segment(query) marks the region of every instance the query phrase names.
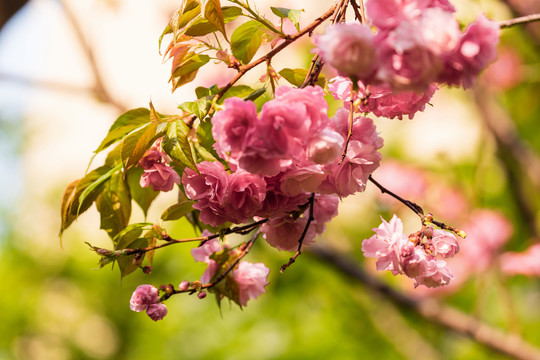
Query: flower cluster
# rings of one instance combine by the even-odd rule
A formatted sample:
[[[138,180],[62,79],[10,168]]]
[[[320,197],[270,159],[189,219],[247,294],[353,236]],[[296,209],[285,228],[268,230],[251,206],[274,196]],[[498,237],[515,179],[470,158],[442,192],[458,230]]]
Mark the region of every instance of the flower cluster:
[[[453,15],[454,7],[446,0],[416,0],[410,1],[390,0],[367,1],[366,8],[368,17],[375,29],[375,33],[366,25],[358,23],[341,23],[328,27],[325,34],[315,38],[318,53],[343,76],[362,81],[366,85],[384,85],[382,90],[429,92],[433,83],[470,87],[481,70],[495,59],[499,32],[498,24],[481,15],[462,33]]]
[[[157,321],[162,319],[166,316],[168,311],[166,306],[163,303],[159,302],[159,292],[157,288],[151,285],[139,285],[136,289],[132,295],[130,302],[130,309],[136,312],[146,311],[146,313],[152,320]]]
[[[418,111],[423,111],[426,105],[430,100],[438,88],[435,84],[430,84],[425,92],[405,91],[393,92],[390,86],[386,84],[370,85],[369,88],[361,81],[357,81],[358,91],[354,92],[352,98],[356,110],[360,112],[372,113],[376,116],[390,118],[390,119],[397,118],[401,120],[406,114],[411,120]],[[343,101],[351,101],[351,94],[352,82],[348,77],[339,76],[330,80],[328,87],[334,97]]]
[[[349,127],[349,111],[340,109],[333,118],[329,118],[327,105],[322,88],[313,85],[300,90],[284,86],[277,89],[275,98],[265,103],[258,115],[255,103],[237,98],[225,99],[223,110],[216,113],[212,119],[212,134],[216,141],[214,146],[219,155],[229,163],[229,171],[219,162],[202,162],[197,165],[198,173],[190,169],[185,170],[182,179],[186,196],[198,202],[193,206],[200,211],[200,221],[213,226],[219,226],[228,222],[244,223],[255,217],[263,217],[271,220],[260,228],[270,245],[282,250],[293,250],[307,225],[308,217],[306,207],[296,216],[291,216],[291,212],[298,211],[307,203],[310,193],[317,193],[313,201],[314,215],[313,224],[305,235],[305,243],[311,242],[315,235],[324,231],[324,224],[337,214],[338,199],[364,190],[369,176],[379,165],[382,156],[377,150],[382,147],[383,141],[378,135],[372,120],[357,116],[353,121],[353,132],[345,158],[341,161],[341,154]]]
[[[362,248],[365,257],[377,257],[376,267],[380,271],[389,270],[394,275],[402,274],[415,279],[415,287],[422,285],[429,287],[436,287],[447,285],[453,277],[444,260],[440,260],[437,256],[448,258],[453,256],[460,250],[456,237],[451,233],[431,227],[425,227],[420,231],[408,236],[403,233],[403,224],[395,214],[389,222],[383,221],[379,227],[374,229],[375,233],[372,237],[363,241]]]
[[[175,184],[180,184],[180,177],[176,171],[169,165],[169,159],[166,153],[163,152],[161,148],[162,139],[160,137],[150,149],[146,151],[144,155],[139,162],[139,165],[144,171],[141,177],[140,182],[141,187],[145,188],[151,186],[154,191],[162,191],[167,192],[172,190]]]

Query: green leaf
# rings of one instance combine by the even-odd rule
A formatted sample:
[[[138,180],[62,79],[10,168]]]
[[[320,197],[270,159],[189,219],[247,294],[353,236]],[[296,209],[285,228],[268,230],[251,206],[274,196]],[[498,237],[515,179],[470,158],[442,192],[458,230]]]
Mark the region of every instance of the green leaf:
[[[173,91],[179,87],[194,80],[199,69],[199,68],[203,66],[210,61],[210,57],[208,55],[200,54],[196,54],[191,52],[186,55],[183,59],[181,63],[177,66],[173,72],[169,81],[172,81],[173,85]]]
[[[167,129],[167,132],[162,144],[164,151],[176,161],[196,171],[197,169],[193,158],[190,144],[188,139],[189,127],[180,119],[170,123]]]
[[[255,90],[250,94],[247,96],[243,98],[243,100],[248,101],[254,101],[266,92],[266,88],[263,87]]]
[[[91,183],[89,183],[79,196],[79,207],[77,210],[77,214],[79,213],[82,206],[85,200],[88,196],[90,194],[99,186],[104,182],[110,178],[113,174],[120,171],[122,164],[119,164],[102,175]]]
[[[131,224],[117,234],[113,239],[113,243],[116,250],[128,249],[134,249],[129,245],[131,244],[140,237],[143,231],[144,230],[152,227],[154,223],[145,222],[137,223]]]
[[[298,31],[300,30],[299,25],[300,16],[301,14],[304,10],[303,9],[299,10],[295,10],[286,8],[276,7],[271,7],[272,12],[279,17],[283,19],[287,18],[293,23],[297,30]]]
[[[236,29],[231,36],[231,51],[236,58],[244,64],[248,64],[262,44],[262,39],[264,32],[262,25],[257,21],[253,20],[245,23],[236,28]]]
[[[131,213],[131,199],[128,187],[121,172],[112,175],[109,180],[104,183],[101,191],[95,200],[97,208],[101,216],[101,223],[100,228],[106,231],[108,235],[112,238],[122,231],[128,224]]]
[[[210,61],[210,56],[202,54],[189,53],[180,64],[173,72],[172,77],[178,77],[182,76],[187,75],[196,71],[201,67]]]
[[[127,180],[130,191],[131,196],[135,201],[141,208],[143,212],[145,217],[146,217],[149,208],[155,198],[159,195],[159,191],[154,191],[151,187],[143,188],[140,184],[140,179],[144,171],[139,167],[132,167],[127,173]]]
[[[112,144],[120,140],[132,131],[150,122],[150,111],[145,108],[139,108],[130,110],[118,117],[109,130],[108,134],[99,146],[93,153],[98,153],[100,152]]]
[[[195,102],[188,102],[182,103],[179,107],[181,110],[187,113],[196,115],[198,119],[203,119],[207,113],[211,103],[205,98],[200,98],[202,99],[199,99]]]
[[[212,33],[216,31],[221,31],[212,22],[204,18],[200,17],[192,22],[185,30],[185,35],[196,37],[204,36],[208,34]],[[242,14],[242,10],[240,8],[232,6],[226,6],[221,9],[222,11],[223,20],[225,24],[235,19]]]
[[[161,49],[162,40],[165,35],[172,33],[177,34],[178,30],[182,28],[188,24],[192,20],[200,14],[200,3],[196,0],[184,0],[181,5],[174,13],[170,19],[169,22],[160,36],[158,42],[158,48]]]
[[[130,134],[123,140],[121,152],[125,170],[137,164],[146,151],[149,149],[155,140],[157,129],[157,124],[150,123],[137,131]]]
[[[136,255],[130,255],[128,256],[122,256],[117,259],[118,264],[122,278],[128,275],[139,268],[139,265],[132,263]],[[127,248],[133,249],[146,248],[148,245],[148,239],[144,238],[138,238],[127,244]],[[141,262],[144,259],[145,255],[143,254],[141,258]]]
[[[97,185],[93,190],[85,195],[80,203],[81,194],[91,185],[103,175],[110,171],[111,168],[107,166],[103,166],[90,172],[83,178],[75,181],[68,185],[63,195],[61,207],[61,219],[60,238],[64,231],[77,219],[79,215],[86,211],[91,205],[98,195],[99,190]]]
[[[184,201],[171,206],[161,215],[161,220],[166,221],[177,220],[183,217],[192,211],[193,211],[193,204],[195,204],[195,201]]]
[[[302,85],[304,81],[308,74],[308,71],[304,69],[293,69],[285,68],[278,72],[282,77],[286,79],[290,83],[298,87]],[[325,79],[323,75],[319,75],[319,77],[317,81],[317,85],[324,87]]]
[[[224,18],[221,5],[219,0],[204,0],[204,18],[207,20],[216,28],[226,37],[225,26]]]
[[[239,86],[234,86],[229,89],[219,100],[219,103],[223,103],[223,102],[226,98],[235,97],[245,98],[251,94],[255,91],[254,89],[246,85],[237,85]]]

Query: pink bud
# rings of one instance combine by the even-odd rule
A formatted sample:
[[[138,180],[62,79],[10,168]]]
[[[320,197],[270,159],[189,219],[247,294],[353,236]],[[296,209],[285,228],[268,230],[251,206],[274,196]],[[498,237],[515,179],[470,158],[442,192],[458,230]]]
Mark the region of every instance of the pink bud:
[[[183,280],[185,281],[182,281],[179,285],[179,290],[182,291],[186,290],[189,286],[190,285],[189,281]]]
[[[167,307],[162,303],[157,303],[149,306],[146,310],[147,315],[152,319],[152,320],[157,321],[162,319],[167,315],[168,311]]]
[[[204,299],[207,295],[208,294],[204,291],[202,291],[197,294],[197,295],[199,299]]]

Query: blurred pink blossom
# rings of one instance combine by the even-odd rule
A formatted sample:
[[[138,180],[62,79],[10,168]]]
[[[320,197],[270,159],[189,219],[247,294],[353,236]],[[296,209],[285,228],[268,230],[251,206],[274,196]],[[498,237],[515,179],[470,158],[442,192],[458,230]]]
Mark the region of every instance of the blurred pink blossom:
[[[262,263],[253,264],[246,261],[241,261],[235,271],[234,269],[233,275],[235,280],[238,284],[239,290],[239,301],[242,306],[246,306],[249,299],[254,299],[266,292],[265,286],[268,285],[267,277],[269,273],[269,269]]]
[[[520,253],[514,252],[507,252],[502,254],[499,259],[502,272],[512,275],[540,276],[540,244],[531,245],[526,251]]]

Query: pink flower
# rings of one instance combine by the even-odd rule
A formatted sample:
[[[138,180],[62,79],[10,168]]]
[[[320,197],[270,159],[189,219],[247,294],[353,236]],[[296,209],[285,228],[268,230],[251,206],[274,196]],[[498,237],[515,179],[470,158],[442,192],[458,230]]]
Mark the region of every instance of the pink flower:
[[[500,29],[497,23],[488,19],[484,15],[480,15],[475,22],[470,25],[462,36],[454,51],[446,56],[445,61],[445,66],[437,81],[445,83],[449,85],[461,85],[465,88],[471,87],[479,73],[491,62],[495,60],[497,55],[496,48],[500,34]]]
[[[222,164],[218,162],[212,162],[204,161],[196,165],[200,173],[198,173],[188,168],[185,169],[182,179],[184,186],[184,191],[188,198],[198,201],[192,206],[196,209],[200,210],[200,220],[212,226],[218,226],[228,221],[226,212],[222,205],[222,201],[229,187],[229,178]]]
[[[214,260],[210,259],[211,255],[222,250],[224,246],[222,246],[217,238],[215,238],[196,248],[191,249],[191,253],[196,262],[203,262],[207,263],[208,267],[207,268],[202,276],[200,281],[204,284],[209,282],[217,270],[218,270],[219,266]]]
[[[141,187],[145,188],[151,186],[154,191],[162,191],[166,192],[170,191],[174,188],[174,184],[180,184],[181,182],[180,177],[176,171],[171,167],[163,163],[156,163],[148,169],[145,169],[143,175],[141,176],[140,183]]]
[[[254,216],[263,206],[263,202],[266,195],[266,183],[260,176],[248,173],[239,169],[238,171],[229,176],[229,184],[226,192],[221,201],[226,218],[233,223],[242,223],[246,222]]]
[[[329,129],[323,129],[322,131],[309,138],[306,150],[307,159],[317,164],[325,164],[332,163],[340,154],[343,148],[345,141],[341,135],[336,132]]]
[[[404,198],[414,201],[416,201],[425,197],[428,184],[427,176],[424,172],[393,160],[383,162],[379,168],[376,171],[375,175],[376,179],[388,189]],[[380,199],[386,203],[395,205],[397,203],[394,199],[390,198],[384,194],[381,194]]]
[[[435,229],[433,232],[433,236],[430,243],[434,246],[436,253],[446,258],[448,257],[452,257],[459,252],[459,245],[455,236],[451,232]]]
[[[168,311],[167,307],[162,303],[156,303],[148,306],[146,310],[146,314],[154,321],[162,320],[166,315],[167,315]]]
[[[423,276],[419,276],[414,279],[416,280],[415,287],[422,285],[431,288],[438,287],[448,285],[454,276],[443,260],[432,259],[427,262],[427,268],[426,272]]]
[[[306,110],[307,118],[298,120],[308,125],[307,129],[309,132],[297,134],[296,136],[301,139],[305,139],[313,133],[321,130],[327,126],[329,122],[328,113],[328,105],[324,97],[324,90],[319,86],[308,86],[302,89],[285,86],[280,86],[275,93],[275,100],[280,102],[289,103],[302,104]]]
[[[266,195],[263,203],[263,207],[256,215],[261,217],[272,218],[277,218],[286,216],[290,211],[298,210],[298,206],[307,202],[309,194],[303,193],[293,196],[287,194],[281,189],[282,185],[282,180],[284,173],[279,173],[277,176],[265,178],[266,186]]]
[[[267,242],[272,246],[280,250],[289,251],[295,251],[298,247],[299,241],[306,227],[307,221],[307,217],[302,217],[295,220],[288,216],[272,219],[261,226],[260,230],[264,235]],[[303,241],[303,245],[308,245],[313,243],[316,235],[314,226],[309,226],[309,227]]]
[[[335,68],[343,76],[351,76],[357,79],[368,79],[374,72],[377,65],[377,58],[373,38],[374,36],[369,27],[355,22],[353,23],[340,23],[327,27],[325,35],[315,37],[315,42],[318,48],[318,52],[326,62]]]
[[[294,166],[283,173],[281,179],[281,190],[287,195],[293,197],[301,194],[305,192],[315,192],[326,176],[320,165],[312,164],[305,164],[307,165]]]
[[[214,146],[219,155],[226,159],[228,158],[227,153],[236,154],[241,151],[246,140],[246,135],[253,126],[257,120],[257,109],[254,103],[250,101],[245,101],[239,98],[229,98],[224,101],[224,109],[216,113],[212,119],[212,134],[216,142]]]
[[[360,98],[365,99],[358,104],[358,110],[361,112],[370,112],[377,116],[386,117],[392,119],[396,117],[401,120],[406,114],[411,120],[417,112],[424,110],[426,105],[430,100],[438,88],[435,84],[431,84],[425,92],[406,91],[392,92],[390,86],[385,84],[365,86],[363,82],[358,81],[359,91],[354,100]],[[330,80],[329,89],[333,96],[344,101],[350,101],[351,82],[348,78],[342,77],[337,77]]]
[[[403,225],[400,219],[395,214],[388,223],[383,218],[381,224],[378,228],[372,229],[376,232],[372,237],[362,242],[362,250],[365,257],[377,257],[376,267],[378,271],[389,270],[395,275],[402,273],[400,262],[400,257],[403,248],[410,252],[409,240],[407,236],[403,234]]]
[[[161,149],[162,138],[159,138],[150,149],[146,151],[144,155],[139,162],[139,166],[145,171],[141,177],[140,182],[141,187],[145,188],[151,186],[154,191],[163,191],[165,192],[170,191],[174,188],[174,184],[180,184],[180,177],[174,169],[168,165],[169,161],[168,157]]]
[[[239,301],[242,306],[246,306],[249,299],[254,299],[266,292],[265,287],[268,284],[267,277],[269,273],[269,269],[262,263],[253,264],[242,260],[239,264],[236,270],[234,270],[233,275],[235,280],[238,284],[239,292]]]
[[[508,252],[501,255],[500,260],[501,270],[508,275],[540,276],[540,244],[536,244],[531,246],[525,251],[521,253],[512,252]]]
[[[146,310],[149,306],[158,302],[159,298],[159,292],[157,288],[151,285],[139,285],[136,289],[132,295],[130,302],[130,308],[132,311],[139,312]]]

